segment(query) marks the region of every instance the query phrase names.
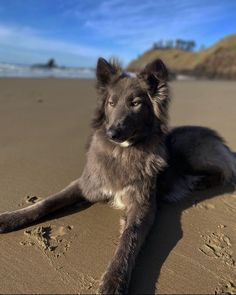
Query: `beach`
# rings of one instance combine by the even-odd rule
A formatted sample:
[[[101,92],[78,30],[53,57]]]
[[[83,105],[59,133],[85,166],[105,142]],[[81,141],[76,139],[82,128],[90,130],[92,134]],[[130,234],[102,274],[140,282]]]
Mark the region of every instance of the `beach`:
[[[86,158],[86,145],[90,130],[90,122],[96,100],[95,81],[91,79],[65,79],[43,78],[39,79],[17,78],[0,78],[0,212],[14,210],[26,206],[60,190],[81,174]],[[236,194],[230,186],[196,193],[181,204],[161,205],[158,209],[156,221],[150,234],[137,260],[131,282],[131,294],[236,294]],[[97,290],[100,278],[114,253],[119,237],[119,218],[123,212],[111,208],[105,204],[98,204],[80,209],[75,206],[63,210],[29,227],[10,233],[0,235],[0,293],[37,293],[72,294],[76,293],[91,294]],[[217,130],[225,139],[231,149],[236,152],[236,83],[227,81],[171,81],[171,92],[173,99],[170,108],[170,126],[189,125],[198,125],[210,127]]]

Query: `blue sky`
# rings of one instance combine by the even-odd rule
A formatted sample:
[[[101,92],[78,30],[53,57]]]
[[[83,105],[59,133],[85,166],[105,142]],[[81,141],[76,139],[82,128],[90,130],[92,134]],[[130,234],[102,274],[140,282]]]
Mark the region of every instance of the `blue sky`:
[[[204,45],[209,46],[223,37],[230,34],[236,33],[236,0],[217,1],[213,0],[101,0],[0,0],[0,61],[5,62],[29,64],[37,62],[43,62],[53,56],[60,65],[81,66],[95,66],[97,57],[102,56],[108,58],[112,56],[119,57],[124,65],[151,47],[154,42],[160,39],[166,40],[179,38],[195,40],[199,46]]]

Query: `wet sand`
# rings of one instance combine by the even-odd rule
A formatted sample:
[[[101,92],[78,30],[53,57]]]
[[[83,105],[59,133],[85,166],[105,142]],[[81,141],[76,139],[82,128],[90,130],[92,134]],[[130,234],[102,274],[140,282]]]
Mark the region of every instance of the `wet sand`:
[[[61,189],[71,181],[79,176],[85,162],[85,146],[89,131],[89,124],[95,100],[94,80],[23,79],[0,79],[0,212],[23,207]],[[236,224],[235,220],[236,208],[236,194],[228,187],[194,193],[192,198],[179,205],[164,205],[158,209],[157,217],[152,231],[138,259],[131,282],[131,293],[181,294],[193,294],[236,293]],[[95,293],[99,280],[114,252],[119,236],[119,217],[122,212],[110,208],[106,205],[100,204],[79,210],[76,206],[59,212],[39,223],[12,233],[0,235],[0,293]],[[187,124],[208,126],[218,130],[224,137],[231,148],[236,152],[236,84],[232,82],[186,81],[171,82],[173,97],[170,114],[172,126]]]

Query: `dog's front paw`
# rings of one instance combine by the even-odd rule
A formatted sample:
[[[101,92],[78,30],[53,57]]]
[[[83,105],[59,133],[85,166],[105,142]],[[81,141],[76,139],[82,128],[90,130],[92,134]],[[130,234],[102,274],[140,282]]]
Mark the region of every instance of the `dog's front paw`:
[[[14,213],[9,212],[5,212],[5,213],[0,214],[0,233],[8,232],[16,228],[18,224],[17,217]]]
[[[118,273],[113,272],[108,272],[103,275],[98,291],[98,294],[126,294],[127,292],[127,281]]]

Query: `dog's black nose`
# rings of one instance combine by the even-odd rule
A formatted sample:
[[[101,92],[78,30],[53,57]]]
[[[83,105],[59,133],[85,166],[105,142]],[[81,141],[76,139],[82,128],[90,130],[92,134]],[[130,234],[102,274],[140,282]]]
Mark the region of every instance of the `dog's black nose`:
[[[113,140],[119,139],[120,135],[120,133],[118,129],[111,128],[109,129],[108,129],[106,133],[109,138]]]

